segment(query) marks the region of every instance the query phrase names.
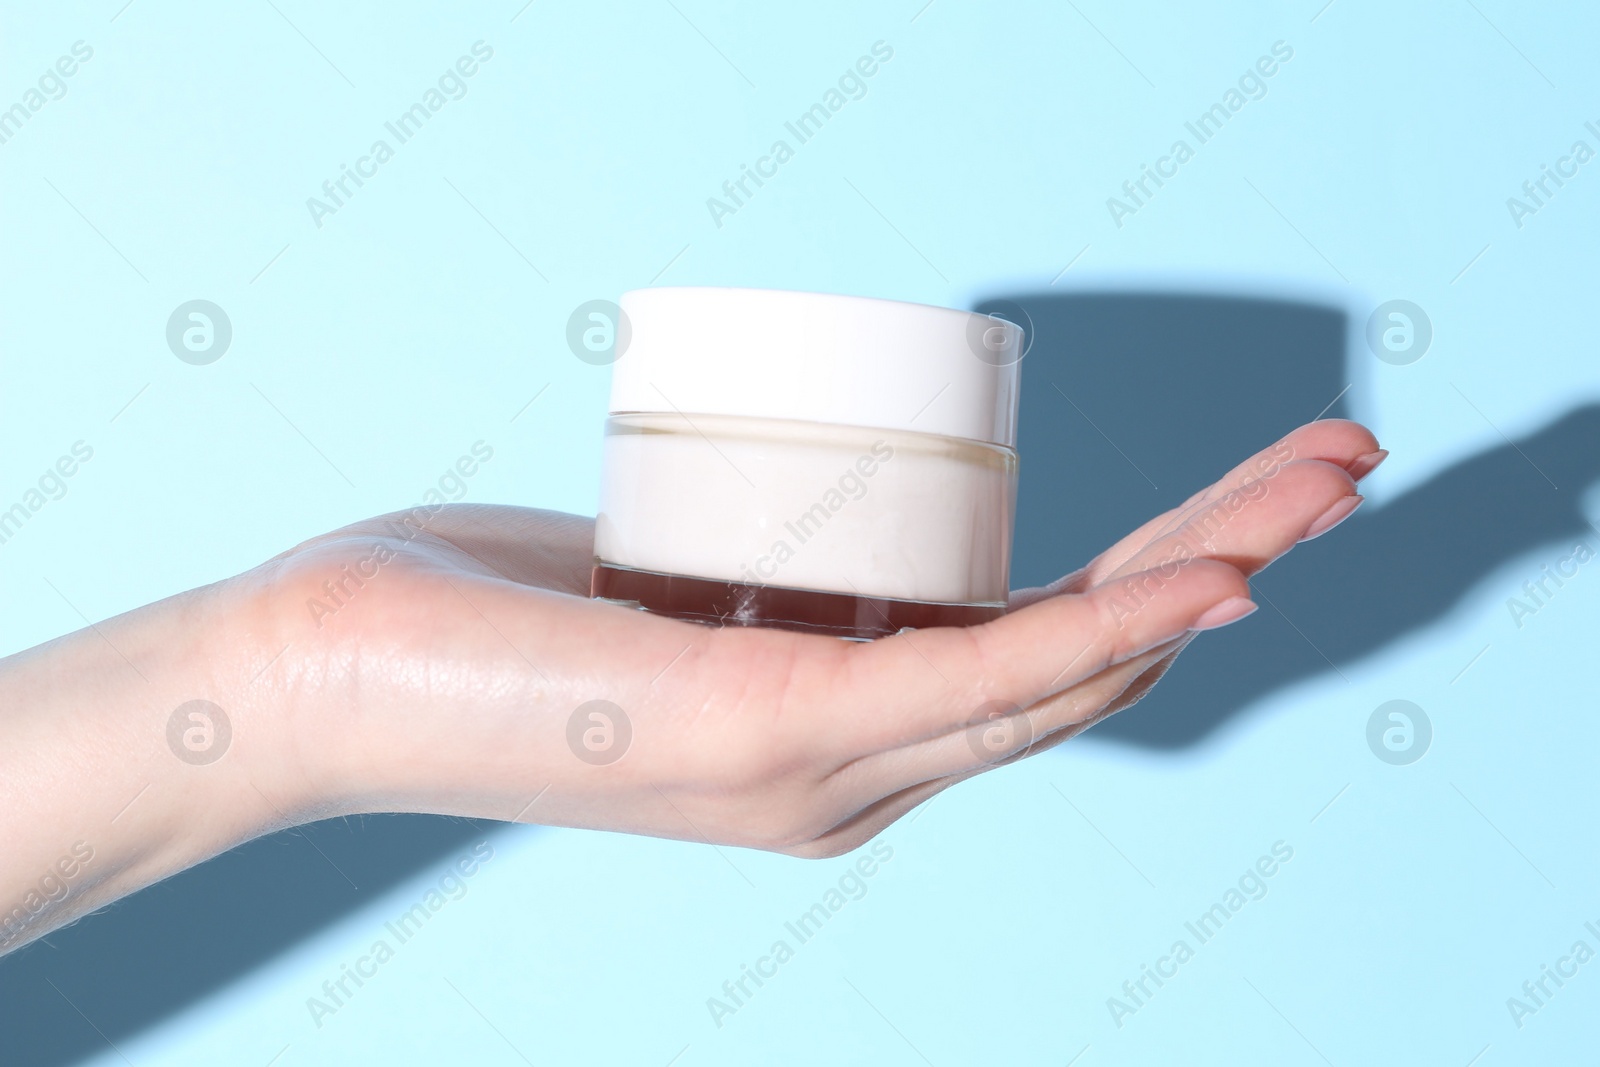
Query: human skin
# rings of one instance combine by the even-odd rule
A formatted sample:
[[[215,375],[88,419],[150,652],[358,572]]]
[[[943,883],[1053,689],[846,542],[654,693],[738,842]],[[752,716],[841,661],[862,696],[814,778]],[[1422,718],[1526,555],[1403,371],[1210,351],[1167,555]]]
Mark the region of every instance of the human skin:
[[[604,829],[821,857],[847,853],[941,790],[987,769],[1046,750],[1140,699],[1197,633],[1242,618],[1252,610],[1247,579],[1297,544],[1327,531],[1361,502],[1355,485],[1387,455],[1363,426],[1332,419],[1304,426],[1051,586],[1014,592],[1007,615],[981,627],[922,629],[864,644],[766,629],[712,628],[587,600],[593,520],[506,506],[447,505],[424,517],[420,533],[377,518],[311,540],[237,577],[168,598],[0,661],[0,951],[9,950],[115,899],[264,833],[335,815],[405,811]],[[219,760],[201,766],[179,759],[167,740],[173,710],[196,699],[224,708],[233,736]],[[579,758],[568,744],[568,718],[592,699],[623,708],[633,735],[621,758],[601,766]],[[389,559],[330,615],[307,607],[379,545]],[[980,714],[999,700],[1020,709],[994,734]]]

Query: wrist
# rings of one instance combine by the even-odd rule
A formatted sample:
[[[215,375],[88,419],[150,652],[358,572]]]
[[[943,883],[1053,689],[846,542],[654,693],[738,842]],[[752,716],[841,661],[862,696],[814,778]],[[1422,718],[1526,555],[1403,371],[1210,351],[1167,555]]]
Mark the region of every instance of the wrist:
[[[0,952],[133,890],[291,821],[306,807],[285,762],[268,707],[251,702],[240,682],[245,657],[232,625],[229,589],[216,585],[135,610],[0,662],[0,684],[9,705],[0,721],[0,781],[5,783],[7,802],[0,811],[0,836],[8,845],[0,864],[0,908],[8,917]]]
[[[108,782],[120,781],[127,793],[114,824],[140,828],[169,860],[183,867],[265,832],[303,821],[314,805],[294,771],[280,712],[270,691],[256,691],[250,680],[267,655],[256,645],[236,590],[227,582],[179,595],[104,623],[78,636],[104,645],[104,681],[117,689],[106,694],[105,720],[96,729],[102,737],[121,737],[104,770]]]
[[[415,611],[396,587],[406,584],[387,575],[339,598],[336,610],[326,610],[352,566],[372,550],[374,539],[333,536],[312,541],[224,584],[215,614],[219,620],[209,655],[241,713],[254,722],[257,748],[249,761],[278,784],[272,799],[292,822],[405,808],[391,801],[396,773],[392,750],[406,733],[396,726],[396,689],[413,679],[406,649],[394,647],[405,616]],[[367,660],[380,666],[361,670]]]

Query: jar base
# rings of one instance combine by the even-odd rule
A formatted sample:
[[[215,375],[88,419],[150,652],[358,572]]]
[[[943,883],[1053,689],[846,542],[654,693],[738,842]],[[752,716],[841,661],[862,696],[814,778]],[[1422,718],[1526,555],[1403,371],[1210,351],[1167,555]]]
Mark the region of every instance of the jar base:
[[[635,569],[597,561],[591,576],[591,596],[675,618],[725,626],[759,626],[857,640],[869,640],[892,635],[902,629],[973,625],[991,621],[1006,613],[1003,603],[956,604],[854,595],[723,581]]]

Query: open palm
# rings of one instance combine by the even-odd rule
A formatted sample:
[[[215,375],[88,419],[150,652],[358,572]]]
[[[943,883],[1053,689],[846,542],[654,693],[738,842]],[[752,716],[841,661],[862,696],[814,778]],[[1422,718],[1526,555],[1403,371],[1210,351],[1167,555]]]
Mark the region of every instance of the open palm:
[[[585,518],[510,507],[449,504],[428,515],[370,520],[308,542],[234,580],[247,595],[254,639],[236,658],[249,713],[280,726],[319,815],[371,811],[419,811],[607,829],[827,857],[852,849],[934,794],[976,773],[1052,746],[1141,698],[1195,633],[1249,613],[1247,578],[1302,540],[1328,529],[1361,502],[1353,484],[1384,457],[1364,427],[1333,419],[1304,426],[1055,584],[1014,593],[1008,615],[983,626],[918,630],[862,644],[787,632],[685,623],[587,599],[593,523]]]

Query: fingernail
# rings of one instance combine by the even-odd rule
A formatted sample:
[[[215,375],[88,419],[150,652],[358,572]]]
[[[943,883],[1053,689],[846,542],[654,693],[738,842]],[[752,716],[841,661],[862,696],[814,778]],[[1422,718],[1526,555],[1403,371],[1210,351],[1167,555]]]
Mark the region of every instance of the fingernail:
[[[1347,472],[1353,480],[1359,481],[1373,472],[1389,455],[1389,451],[1385,449],[1380,449],[1356,458],[1347,469]]]
[[[1355,494],[1342,499],[1330,507],[1317,519],[1313,522],[1298,542],[1303,543],[1318,537],[1332,529],[1354,512],[1364,499],[1363,495]]]
[[[1201,631],[1219,628],[1242,619],[1257,610],[1257,605],[1245,596],[1233,596],[1215,605],[1203,613],[1188,629],[1195,631]]]

